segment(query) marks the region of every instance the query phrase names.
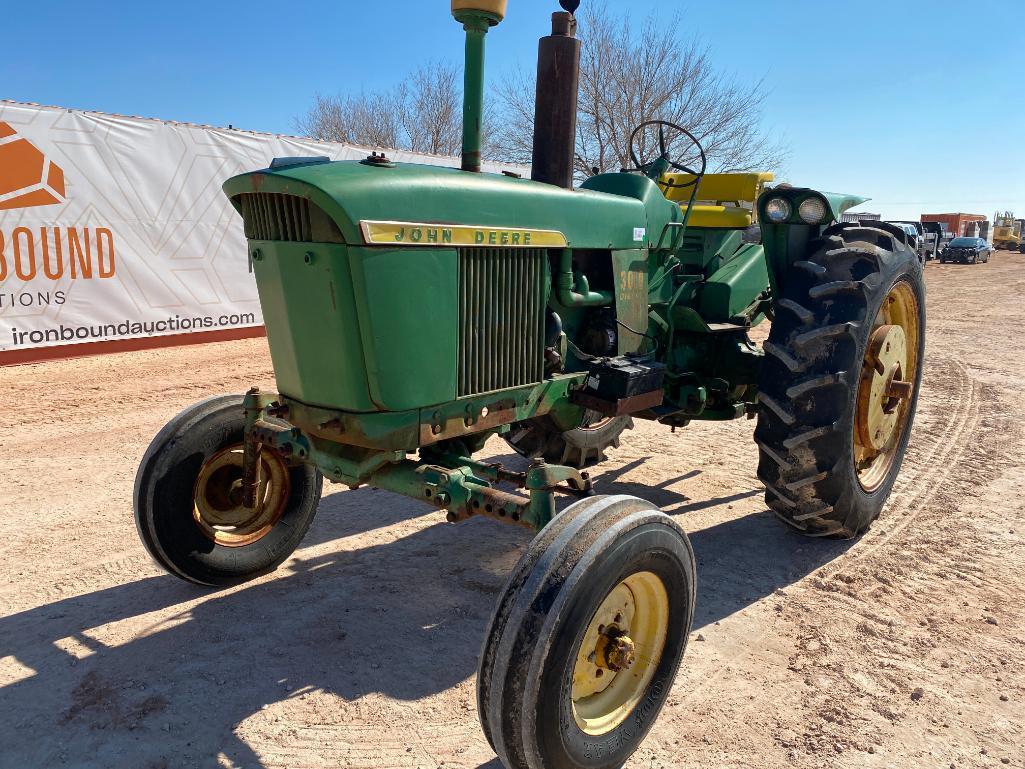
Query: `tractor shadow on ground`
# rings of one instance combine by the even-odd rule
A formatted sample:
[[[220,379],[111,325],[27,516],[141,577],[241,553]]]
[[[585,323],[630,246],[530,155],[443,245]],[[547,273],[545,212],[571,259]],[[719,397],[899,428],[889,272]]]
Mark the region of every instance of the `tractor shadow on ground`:
[[[595,486],[600,493],[633,495],[652,501],[680,523],[688,531],[697,562],[698,590],[694,630],[719,621],[795,582],[846,552],[852,543],[848,541],[812,540],[789,528],[763,507],[756,512],[733,517],[709,527],[695,530],[688,520],[689,514],[724,506],[726,514],[734,503],[762,496],[765,490],[759,487],[717,497],[693,498],[671,487],[701,475],[701,470],[696,469],[653,486],[620,480],[633,470],[643,465],[649,457],[645,457],[595,476]]]
[[[168,576],[155,576],[64,599],[0,619],[0,659],[8,656],[29,672],[23,679],[0,688],[0,742],[10,766],[157,767],[210,765],[221,752],[236,766],[262,767],[260,759],[236,732],[236,726],[263,710],[318,690],[354,702],[375,693],[409,703],[457,686],[474,675],[482,636],[506,576],[529,541],[530,533],[485,520],[427,525],[412,520],[432,510],[421,504],[369,488],[325,496],[318,518],[297,557],[275,578],[228,591],[206,591]],[[699,591],[695,630],[721,619],[775,592],[840,554],[847,543],[807,542],[761,511],[696,531],[686,524],[688,512],[727,503],[732,497],[686,501],[669,511],[690,531],[699,566]],[[629,485],[601,475],[603,493],[631,493]],[[179,611],[146,624],[139,617],[178,606]],[[118,631],[118,622],[135,618],[131,631]],[[468,731],[477,727],[470,709],[464,713]],[[315,546],[336,542],[331,552]],[[439,734],[453,725],[438,724]]]

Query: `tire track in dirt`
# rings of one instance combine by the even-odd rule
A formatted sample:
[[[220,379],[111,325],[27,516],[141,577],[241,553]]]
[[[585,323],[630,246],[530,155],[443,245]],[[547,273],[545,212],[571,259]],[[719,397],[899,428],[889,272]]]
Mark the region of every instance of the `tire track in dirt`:
[[[932,422],[917,421],[915,429],[924,432],[911,437],[920,446],[927,435],[931,444],[911,462],[912,474],[893,491],[892,501],[874,527],[877,532],[881,525],[886,525],[885,533],[878,534],[875,540],[862,546],[856,545],[819,569],[811,579],[788,588],[788,603],[807,608],[819,601],[822,591],[838,596],[834,584],[842,584],[851,571],[865,569],[887,544],[895,542],[927,509],[969,448],[968,438],[978,430],[982,416],[979,394],[982,386],[971,377],[967,366],[951,358],[938,358],[931,361],[928,383],[930,393],[945,393],[941,403],[934,406],[936,416]],[[699,685],[680,698],[690,702],[700,701],[709,688],[714,686],[720,673],[759,653],[767,638],[778,631],[767,623],[762,630],[747,638],[744,648],[736,654],[722,660]],[[828,649],[804,621],[799,621],[799,655],[808,643],[818,649]],[[881,621],[855,599],[846,608],[870,621]],[[825,723],[843,721],[836,712],[826,713]],[[945,388],[955,383],[952,394]],[[898,521],[893,521],[897,515],[904,516]],[[950,401],[953,408],[945,408]]]
[[[86,566],[64,569],[47,569],[46,580],[37,584],[32,597],[33,603],[52,603],[96,590],[96,584],[119,584],[140,579],[140,574],[152,570],[152,574],[162,574],[153,568],[153,563],[146,555],[121,552],[116,557],[97,562],[93,562]],[[14,597],[25,591],[16,581],[0,589],[0,603],[6,611],[16,611],[17,603]]]
[[[944,579],[947,574],[961,575],[966,553],[976,552],[990,558],[972,522],[958,515],[973,487],[986,486],[1012,464],[1015,453],[1003,450],[1021,437],[1021,428],[1008,420],[997,390],[978,381],[965,363],[946,358],[935,361],[937,367],[929,381],[931,393],[945,394],[933,408],[941,419],[923,427],[933,445],[912,463],[912,475],[895,490],[895,502],[880,525],[887,528],[865,548],[855,548],[822,569],[797,594],[790,613],[796,615],[798,644],[789,661],[790,670],[804,677],[801,712],[805,713],[798,743],[811,755],[851,749],[873,752],[873,745],[896,733],[907,719],[916,719],[914,704],[926,694],[920,685],[936,679],[935,633],[964,634],[966,629],[935,613],[945,603]],[[939,686],[934,692],[939,710],[958,707]],[[875,664],[867,668],[851,660],[874,659]],[[1007,421],[1006,430],[992,430],[990,425]],[[935,742],[943,745],[943,731],[938,729]],[[981,581],[975,587],[986,591],[990,586]],[[933,718],[932,724],[950,725]]]
[[[856,562],[867,559],[907,529],[929,507],[929,503],[942,488],[950,476],[959,468],[961,460],[970,447],[966,438],[975,434],[978,430],[982,416],[979,395],[982,386],[972,377],[968,367],[958,361],[944,358],[935,361],[933,365],[944,373],[941,378],[957,381],[958,390],[953,409],[944,420],[938,435],[931,435],[932,445],[926,454],[913,462],[913,474],[904,481],[897,484],[891,497],[893,501],[882,514],[891,522],[887,524],[885,534],[880,534],[867,546],[853,548],[838,560],[840,571]],[[941,392],[942,382],[930,382],[930,388]],[[893,522],[894,515],[903,515],[901,520]],[[881,526],[878,520],[874,526]]]

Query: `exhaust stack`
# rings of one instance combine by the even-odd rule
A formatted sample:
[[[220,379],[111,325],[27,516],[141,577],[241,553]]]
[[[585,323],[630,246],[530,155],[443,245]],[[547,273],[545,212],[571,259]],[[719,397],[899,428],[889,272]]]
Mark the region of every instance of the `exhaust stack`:
[[[581,44],[576,35],[577,21],[572,12],[555,12],[552,17],[552,35],[540,39],[539,45],[533,145],[532,180],[572,189],[573,185]],[[579,2],[562,2],[563,6],[575,9]]]

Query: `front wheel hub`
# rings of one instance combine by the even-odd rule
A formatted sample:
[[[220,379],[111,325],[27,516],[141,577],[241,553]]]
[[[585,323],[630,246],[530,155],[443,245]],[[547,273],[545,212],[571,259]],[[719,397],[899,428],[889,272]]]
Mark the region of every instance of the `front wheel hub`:
[[[660,578],[651,572],[644,571],[632,574],[618,584],[603,601],[591,619],[583,634],[573,672],[572,685],[573,711],[578,727],[587,734],[600,735],[611,731],[625,720],[641,700],[649,685],[661,658],[669,626],[669,604],[667,591]]]
[[[636,662],[636,647],[634,642],[628,635],[614,627],[600,635],[595,654],[596,662],[601,666],[616,672],[628,669]]]
[[[217,545],[228,547],[241,547],[255,542],[268,534],[283,514],[290,493],[290,481],[288,468],[278,456],[268,451],[261,452],[258,473],[259,482],[256,491],[256,506],[250,507],[244,506],[242,485],[244,448],[241,443],[220,451],[205,462],[200,470],[195,484],[193,518],[202,532]]]

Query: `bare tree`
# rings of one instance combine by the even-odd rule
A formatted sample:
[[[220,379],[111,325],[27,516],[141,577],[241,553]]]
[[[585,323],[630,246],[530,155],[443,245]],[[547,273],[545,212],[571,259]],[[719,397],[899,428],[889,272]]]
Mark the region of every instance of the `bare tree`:
[[[316,94],[314,104],[307,114],[295,120],[297,129],[305,135],[318,140],[350,143],[370,147],[398,147],[400,130],[399,111],[394,94],[361,94],[335,97]]]
[[[714,68],[707,50],[694,41],[681,41],[678,18],[668,23],[650,17],[637,35],[628,18],[614,18],[604,6],[591,7],[581,18],[582,51],[576,157],[578,176],[588,176],[596,167],[601,173],[633,166],[628,142],[634,128],[647,120],[661,119],[689,129],[701,142],[709,159],[709,170],[760,170],[777,168],[787,155],[782,145],[766,136],[759,125],[765,97],[762,81],[747,86]],[[532,150],[534,78],[521,72],[495,88],[504,114],[492,138],[492,154],[510,162],[529,163]],[[681,162],[693,167],[696,157],[686,140],[673,136],[670,151]],[[653,159],[653,133],[639,135],[641,162]]]
[[[295,121],[297,129],[305,135],[319,140],[344,142],[370,147],[393,148],[425,153],[448,155],[457,154],[461,145],[461,96],[459,71],[450,64],[429,62],[409,76],[395,88],[379,92],[332,96],[316,95],[313,107]]]
[[[462,131],[461,90],[458,84],[460,75],[455,68],[447,65],[429,64],[416,72],[405,82],[400,85],[398,91],[399,119],[408,147],[412,151],[443,155],[455,155],[461,150]]]

